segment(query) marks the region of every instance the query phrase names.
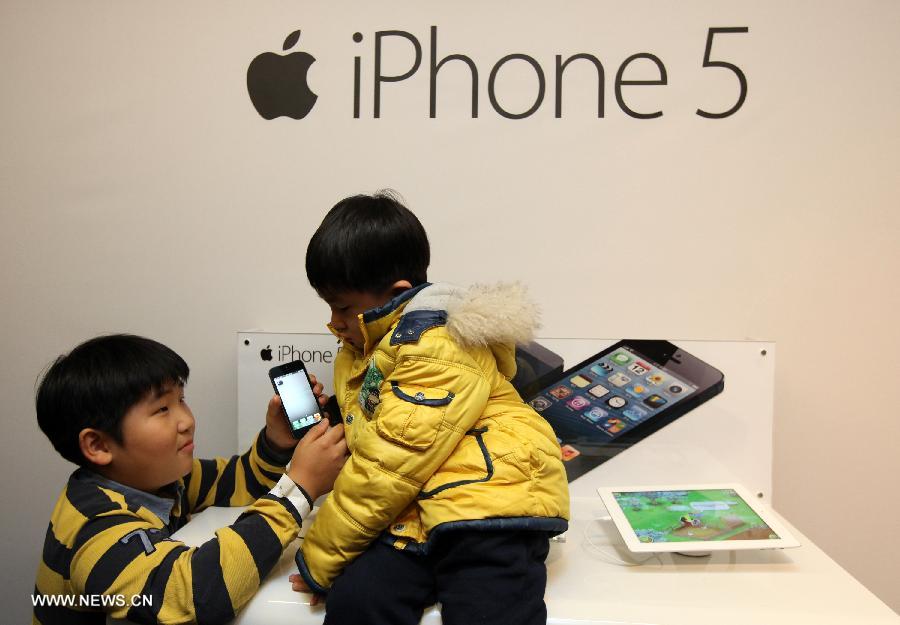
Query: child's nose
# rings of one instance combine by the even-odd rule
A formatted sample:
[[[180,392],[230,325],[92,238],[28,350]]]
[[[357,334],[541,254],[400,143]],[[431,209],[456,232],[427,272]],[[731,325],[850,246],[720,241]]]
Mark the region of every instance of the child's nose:
[[[191,411],[186,409],[183,413],[179,423],[181,432],[185,432],[192,431],[195,425],[195,420]]]
[[[339,331],[346,330],[346,325],[342,319],[342,317],[337,313],[333,312],[331,316],[331,325]]]

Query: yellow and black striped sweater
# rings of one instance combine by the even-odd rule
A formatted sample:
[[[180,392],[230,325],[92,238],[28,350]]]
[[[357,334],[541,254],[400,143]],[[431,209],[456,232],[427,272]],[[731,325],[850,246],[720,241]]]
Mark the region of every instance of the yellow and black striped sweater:
[[[140,623],[221,623],[229,620],[251,598],[286,546],[298,536],[302,518],[296,507],[288,500],[269,493],[290,458],[274,453],[261,432],[247,453],[227,459],[194,460],[191,473],[171,486],[171,497],[163,497],[130,488],[80,468],[72,474],[53,511],[37,576],[33,622],[42,625],[104,624],[107,615]],[[198,547],[189,547],[170,536],[190,519],[190,515],[210,506],[239,506],[250,505],[232,525],[218,530],[215,538]]]

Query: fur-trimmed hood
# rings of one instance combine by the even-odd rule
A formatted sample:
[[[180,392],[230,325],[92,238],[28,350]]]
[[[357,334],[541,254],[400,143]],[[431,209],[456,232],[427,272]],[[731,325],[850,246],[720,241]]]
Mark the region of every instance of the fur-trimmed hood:
[[[540,312],[536,304],[528,298],[526,287],[519,283],[478,284],[465,288],[445,283],[437,283],[424,288],[413,297],[404,309],[404,314],[420,310],[447,311],[446,327],[451,336],[463,347],[484,347],[496,345],[508,345],[523,344],[533,340],[535,331],[540,327]]]

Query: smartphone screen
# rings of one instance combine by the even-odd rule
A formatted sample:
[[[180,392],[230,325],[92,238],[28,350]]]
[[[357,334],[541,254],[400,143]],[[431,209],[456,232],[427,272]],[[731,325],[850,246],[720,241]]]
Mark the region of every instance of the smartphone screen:
[[[566,378],[545,389],[529,402],[535,410],[554,422],[568,432],[571,438],[585,437],[610,441],[652,417],[668,406],[675,404],[696,390],[694,385],[651,363],[642,356],[624,346],[569,374]]]
[[[724,390],[724,377],[720,371],[667,341],[627,339],[619,342],[562,373],[558,379],[528,398],[528,403],[549,422],[559,441],[568,479],[573,480],[639,442]]]
[[[664,412],[669,411],[701,390],[695,382],[673,368],[658,364],[629,345],[625,344],[583,363],[574,369],[567,371],[564,378],[538,392],[528,403],[549,421],[563,441],[586,440],[601,444],[613,441]]]
[[[281,398],[283,407],[293,434],[297,438],[301,437],[304,430],[317,423],[322,419],[321,411],[311,388],[309,380],[304,370],[300,369],[295,371],[282,374],[272,378],[275,389]]]

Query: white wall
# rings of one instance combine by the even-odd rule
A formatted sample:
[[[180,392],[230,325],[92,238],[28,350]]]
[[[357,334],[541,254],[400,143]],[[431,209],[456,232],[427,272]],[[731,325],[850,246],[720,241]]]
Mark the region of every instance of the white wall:
[[[897,173],[900,169],[900,85],[896,78],[900,5],[890,1],[615,3],[391,3],[389,11],[369,3],[340,7],[308,2],[7,2],[0,4],[0,56],[4,61],[4,96],[0,105],[0,308],[4,514],[2,592],[8,614],[24,621],[49,512],[71,467],[57,457],[34,423],[33,392],[36,376],[54,356],[96,333],[130,331],[160,339],[179,351],[193,367],[188,396],[199,419],[198,454],[231,453],[235,446],[236,330],[319,331],[327,311],[306,284],[302,260],[307,240],[327,209],[343,195],[390,186],[402,192],[431,234],[434,260],[430,277],[462,283],[500,279],[524,280],[544,309],[544,336],[635,336],[692,339],[765,339],[777,341],[775,507],[895,610],[900,609],[897,580],[900,548],[881,539],[896,533],[898,476],[895,380],[900,378],[897,273],[900,266]],[[309,78],[320,99],[307,119],[264,121],[249,104],[244,80],[249,61],[265,50],[279,51],[287,33],[303,28],[299,46],[318,57]],[[548,93],[541,110],[525,120],[505,120],[492,110],[485,87],[492,64],[511,52],[528,53],[547,71]],[[384,85],[381,118],[371,119],[372,33],[393,28],[413,32],[423,43],[423,68],[407,82]],[[612,87],[619,63],[636,52],[651,52],[664,61],[670,82],[664,87],[625,87],[626,101],[638,111],[664,110],[657,120],[633,120],[617,106]],[[428,27],[439,26],[438,54],[467,53],[479,65],[479,118],[469,118],[468,74],[455,62],[439,73],[438,118],[428,119]],[[584,68],[567,75],[564,117],[552,117],[553,55],[592,52],[606,65],[605,118],[596,118],[596,77]],[[706,120],[694,114],[696,107],[722,110],[733,104],[738,84],[728,70],[700,67],[708,27],[747,26],[750,33],[716,36],[712,57],[737,63],[749,78],[745,106],[726,120]],[[497,80],[503,106],[523,111],[534,96],[534,76],[511,62]],[[352,56],[363,56],[362,118],[352,119]],[[401,73],[410,49],[396,38],[385,41],[386,72]],[[654,78],[636,66],[630,77]]]

